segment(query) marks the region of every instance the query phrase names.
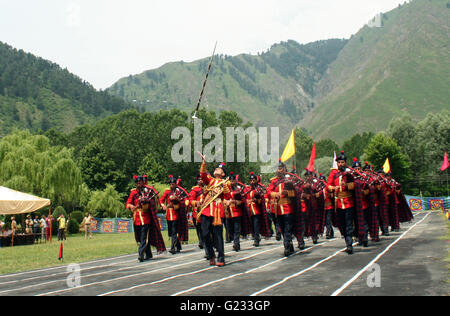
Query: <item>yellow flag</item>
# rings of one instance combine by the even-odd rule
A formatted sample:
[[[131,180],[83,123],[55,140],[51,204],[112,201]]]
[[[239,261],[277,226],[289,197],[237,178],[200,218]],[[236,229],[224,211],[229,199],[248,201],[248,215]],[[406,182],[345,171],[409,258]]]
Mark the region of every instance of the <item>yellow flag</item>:
[[[391,170],[389,162],[389,160],[387,157],[385,164],[383,165],[383,169],[385,173],[389,173]]]
[[[281,158],[282,163],[283,162],[285,162],[288,160],[296,153],[295,148],[295,128],[292,132],[285,149]]]

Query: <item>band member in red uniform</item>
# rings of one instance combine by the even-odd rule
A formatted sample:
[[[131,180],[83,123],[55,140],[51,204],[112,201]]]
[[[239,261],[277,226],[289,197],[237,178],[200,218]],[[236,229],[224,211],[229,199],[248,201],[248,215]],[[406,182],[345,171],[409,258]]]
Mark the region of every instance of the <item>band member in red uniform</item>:
[[[354,213],[355,219],[356,235],[359,241],[358,245],[361,246],[368,247],[368,241],[370,209],[370,200],[369,196],[370,192],[369,185],[366,180],[366,177],[361,173],[362,169],[362,165],[361,164],[356,157],[353,160],[352,168],[355,170],[357,176],[354,180],[355,190],[354,188],[355,204],[355,209]]]
[[[185,201],[188,195],[178,184],[178,180],[171,175],[169,178],[170,189],[166,189],[159,201],[162,209],[166,212],[166,218],[168,226],[168,233],[171,240],[171,248],[169,251],[172,255],[180,252],[182,248],[180,243],[187,240],[187,224],[186,205]]]
[[[224,202],[225,206],[225,215],[230,238],[233,243],[233,248],[236,252],[240,250],[240,240],[242,220],[243,216],[247,210],[245,206],[245,202],[242,195],[243,191],[246,189],[245,185],[240,184],[238,180],[238,176],[231,172],[230,173],[230,191],[231,199]]]
[[[400,202],[396,193],[396,182],[397,181],[393,180],[391,172],[388,172],[386,175],[389,199],[389,220],[392,232],[393,231],[398,232],[400,228],[400,224],[399,213],[398,211]]]
[[[326,239],[330,239],[334,238],[333,219],[334,221],[334,197],[333,193],[328,191],[327,188],[326,181],[327,181],[326,177],[321,174],[320,173],[319,180],[320,182],[324,184],[323,189],[322,189],[320,194],[321,194],[324,200],[324,210],[325,214],[324,223],[326,230]]]
[[[252,226],[253,230],[254,244],[255,247],[259,247],[261,238],[261,235],[266,238],[270,238],[270,233],[265,202],[264,193],[261,186],[258,183],[258,177],[251,171],[250,178],[250,184],[249,188],[251,190],[246,194],[246,198],[248,211],[251,217]]]
[[[199,174],[196,178],[197,185],[192,188],[189,194],[189,199],[187,200],[192,210],[192,217],[193,223],[195,227],[199,242],[199,248],[204,250],[204,244],[202,235],[201,230],[201,223],[197,221],[197,215],[200,207],[203,201],[203,192],[204,184]]]
[[[349,254],[353,254],[352,238],[354,230],[353,221],[353,216],[355,203],[353,193],[354,187],[353,176],[346,171],[347,167],[346,162],[347,159],[343,150],[340,155],[336,159],[338,166],[338,170],[331,172],[327,182],[329,192],[334,192],[335,196],[335,208],[337,213],[338,221],[341,231],[345,239],[346,247],[347,245],[346,252]]]
[[[388,174],[390,175],[387,175],[387,180],[391,182],[392,186],[395,190],[395,194],[397,203],[398,213],[399,222],[402,223],[406,222],[410,222],[414,217],[409,206],[403,193],[401,188],[401,184],[396,181],[396,180],[392,178],[392,173]]]
[[[384,236],[389,236],[389,190],[384,176],[385,174],[383,169],[379,169],[378,172],[380,180],[378,193],[380,207],[379,208],[379,222],[383,237]]]
[[[379,221],[378,217],[379,211],[379,192],[378,192],[380,188],[379,183],[368,162],[366,161],[365,166],[361,169],[368,177],[368,181],[369,183],[368,187],[369,193],[368,198],[369,196],[369,214],[368,218],[369,232],[371,239],[371,241],[376,242],[380,242],[379,235]]]
[[[158,196],[158,192],[153,187],[146,185],[146,181],[144,176],[135,176],[136,189],[132,190],[126,202],[126,209],[127,209],[133,212],[134,227],[136,240],[139,244],[138,255],[138,260],[141,262],[152,258],[151,246],[156,247],[158,254],[165,252],[166,248],[161,234],[161,230],[159,222],[157,218],[156,200]]]
[[[225,163],[221,163],[215,170],[212,177],[207,172],[205,157],[199,153],[198,153],[202,158],[202,163],[200,171],[201,178],[205,185],[205,194],[206,194],[203,206],[198,215],[201,219],[202,225],[202,232],[205,244],[205,249],[207,258],[210,262],[210,265],[216,265],[220,267],[225,266],[225,259],[223,233],[223,223],[222,218],[225,218],[224,207],[223,202],[231,199],[230,190],[230,185],[228,179],[224,179],[226,175]],[[214,239],[216,248],[218,252],[217,261],[213,246],[213,237]]]
[[[301,188],[301,209],[305,216],[306,221],[305,226],[305,237],[311,237],[314,244],[318,244],[318,232],[320,224],[320,211],[317,206],[314,195],[315,193],[314,188],[314,173],[310,171],[306,170],[305,173],[305,182]],[[302,249],[304,248],[304,242],[303,237],[299,242],[299,248]]]
[[[294,249],[292,241],[292,237],[294,230],[294,204],[293,199],[297,198],[293,184],[286,177],[287,169],[285,164],[280,159],[277,171],[277,177],[271,179],[271,182],[267,190],[265,197],[268,201],[273,213],[276,214],[277,218],[282,234],[284,242],[284,255],[289,256],[294,253]]]

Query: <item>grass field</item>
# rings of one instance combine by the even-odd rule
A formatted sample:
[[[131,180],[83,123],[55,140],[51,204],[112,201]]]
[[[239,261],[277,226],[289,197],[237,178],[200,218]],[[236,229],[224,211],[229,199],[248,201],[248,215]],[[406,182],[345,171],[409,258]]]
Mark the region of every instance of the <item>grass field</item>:
[[[52,267],[74,263],[80,263],[98,259],[131,254],[136,254],[137,259],[137,245],[134,239],[134,233],[128,234],[94,234],[94,238],[90,240],[84,240],[84,234],[69,235],[66,241],[63,242],[64,256],[63,262],[58,260],[60,243],[54,235],[53,243],[45,243],[23,246],[0,248],[0,274],[6,274],[25,271]],[[198,239],[194,230],[189,230],[189,243],[194,244],[198,243]],[[167,230],[162,232],[166,247],[169,247],[170,243],[167,234]],[[157,253],[153,248],[153,254]]]

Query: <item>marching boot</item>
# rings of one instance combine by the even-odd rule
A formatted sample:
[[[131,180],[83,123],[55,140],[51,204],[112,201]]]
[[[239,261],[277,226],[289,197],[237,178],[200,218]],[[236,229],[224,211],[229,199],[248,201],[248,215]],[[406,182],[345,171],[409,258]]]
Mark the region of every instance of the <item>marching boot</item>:
[[[305,248],[305,243],[302,239],[300,242],[299,240],[298,247],[300,250],[306,249]]]
[[[318,244],[318,238],[319,237],[316,236],[312,237],[313,244]]]
[[[276,237],[276,241],[280,241],[281,239],[281,233],[279,232],[277,232]]]
[[[353,248],[350,244],[349,247],[348,245],[345,251],[350,255],[353,254]]]

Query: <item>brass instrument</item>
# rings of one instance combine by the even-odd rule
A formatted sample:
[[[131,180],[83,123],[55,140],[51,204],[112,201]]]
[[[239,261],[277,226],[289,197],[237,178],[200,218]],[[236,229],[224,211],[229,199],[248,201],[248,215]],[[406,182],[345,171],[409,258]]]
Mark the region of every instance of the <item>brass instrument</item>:
[[[200,210],[197,215],[197,220],[200,220],[200,218],[204,209],[205,209],[222,194],[225,189],[225,184],[226,186],[230,178],[227,178],[212,186],[208,185],[205,189],[204,192],[206,195],[200,207]],[[218,220],[214,222],[217,225],[221,225],[221,221]],[[220,215],[219,218],[220,220]]]

